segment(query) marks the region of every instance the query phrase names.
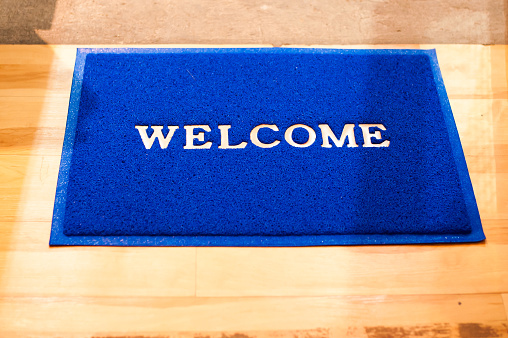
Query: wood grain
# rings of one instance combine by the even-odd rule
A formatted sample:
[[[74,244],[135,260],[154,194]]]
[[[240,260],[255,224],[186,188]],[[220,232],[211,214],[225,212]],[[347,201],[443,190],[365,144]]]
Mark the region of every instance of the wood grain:
[[[279,248],[264,249],[254,248],[240,248],[232,250],[228,248],[198,248],[197,289],[197,296],[269,296],[283,295],[366,294],[436,294],[480,292],[505,292],[508,288],[508,257],[506,244],[457,245],[362,247],[345,247],[299,248],[295,249]],[[439,268],[445,264],[447,269]]]
[[[33,330],[37,328],[47,332],[79,333],[84,331],[94,334],[102,333],[115,334],[144,334],[155,335],[170,331],[199,331],[306,330],[322,328],[357,326],[400,326],[442,323],[484,323],[489,325],[505,323],[506,319],[503,304],[500,294],[483,295],[409,296],[283,297],[213,298],[122,297],[47,297],[39,299],[31,297],[18,297],[0,298],[0,326],[3,331]],[[28,312],[27,308],[35,302],[40,306]],[[76,318],[76,313],[84,313],[87,317]],[[62,322],[73,323],[64,328],[60,326]],[[484,309],[480,314],[478,308]]]
[[[162,248],[48,247],[55,191],[66,120],[76,46],[0,46],[0,337],[195,337],[199,336],[222,337],[480,337],[508,336],[508,117],[507,46],[453,45],[406,45],[402,46],[374,46],[380,48],[436,48],[439,61],[469,169],[487,240],[476,244],[287,248]]]
[[[502,294],[502,298],[504,303],[505,308],[505,312],[506,312],[508,318],[508,293],[504,293],[506,294]]]

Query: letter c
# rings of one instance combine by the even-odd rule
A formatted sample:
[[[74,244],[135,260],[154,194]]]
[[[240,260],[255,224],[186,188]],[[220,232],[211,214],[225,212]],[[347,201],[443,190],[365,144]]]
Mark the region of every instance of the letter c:
[[[273,141],[275,142],[269,143],[270,144],[260,142],[258,138],[258,131],[262,128],[266,128],[270,129],[274,131],[279,131],[278,127],[275,125],[262,124],[253,128],[250,134],[250,138],[252,143],[257,146],[261,148],[271,148],[276,146],[281,142],[278,140]]]

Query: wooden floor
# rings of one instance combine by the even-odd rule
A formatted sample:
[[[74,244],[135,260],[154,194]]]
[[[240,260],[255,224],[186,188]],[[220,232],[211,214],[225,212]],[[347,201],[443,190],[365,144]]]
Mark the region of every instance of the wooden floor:
[[[0,46],[0,337],[297,337],[508,337],[508,46],[458,45],[387,47],[436,48],[438,57],[469,168],[487,240],[478,244],[334,247],[292,248],[136,248],[80,247],[49,248],[48,242],[76,48],[72,46]]]

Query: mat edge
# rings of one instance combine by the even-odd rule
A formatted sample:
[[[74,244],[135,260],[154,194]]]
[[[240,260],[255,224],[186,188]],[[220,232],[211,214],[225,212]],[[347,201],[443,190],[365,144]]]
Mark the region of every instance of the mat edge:
[[[486,239],[483,229],[478,208],[463,149],[458,131],[446,90],[440,69],[436,49],[424,50],[429,57],[440,102],[444,117],[446,127],[447,127],[449,139],[459,178],[469,218],[471,223],[472,233],[476,234],[479,238]]]
[[[51,230],[50,239],[50,246],[54,243],[66,237],[63,233],[63,222],[65,214],[65,209],[67,194],[68,178],[70,170],[77,121],[84,68],[87,53],[81,48],[77,48],[76,53],[76,57],[71,88],[69,105],[63,144],[56,189]]]

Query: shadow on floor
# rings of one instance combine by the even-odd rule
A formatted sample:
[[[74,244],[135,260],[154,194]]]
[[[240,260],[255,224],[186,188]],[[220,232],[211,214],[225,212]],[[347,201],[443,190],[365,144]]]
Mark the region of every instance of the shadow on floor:
[[[46,30],[51,29],[56,4],[56,0],[2,0],[0,15],[0,44],[43,44],[47,43],[35,32],[39,29]]]

